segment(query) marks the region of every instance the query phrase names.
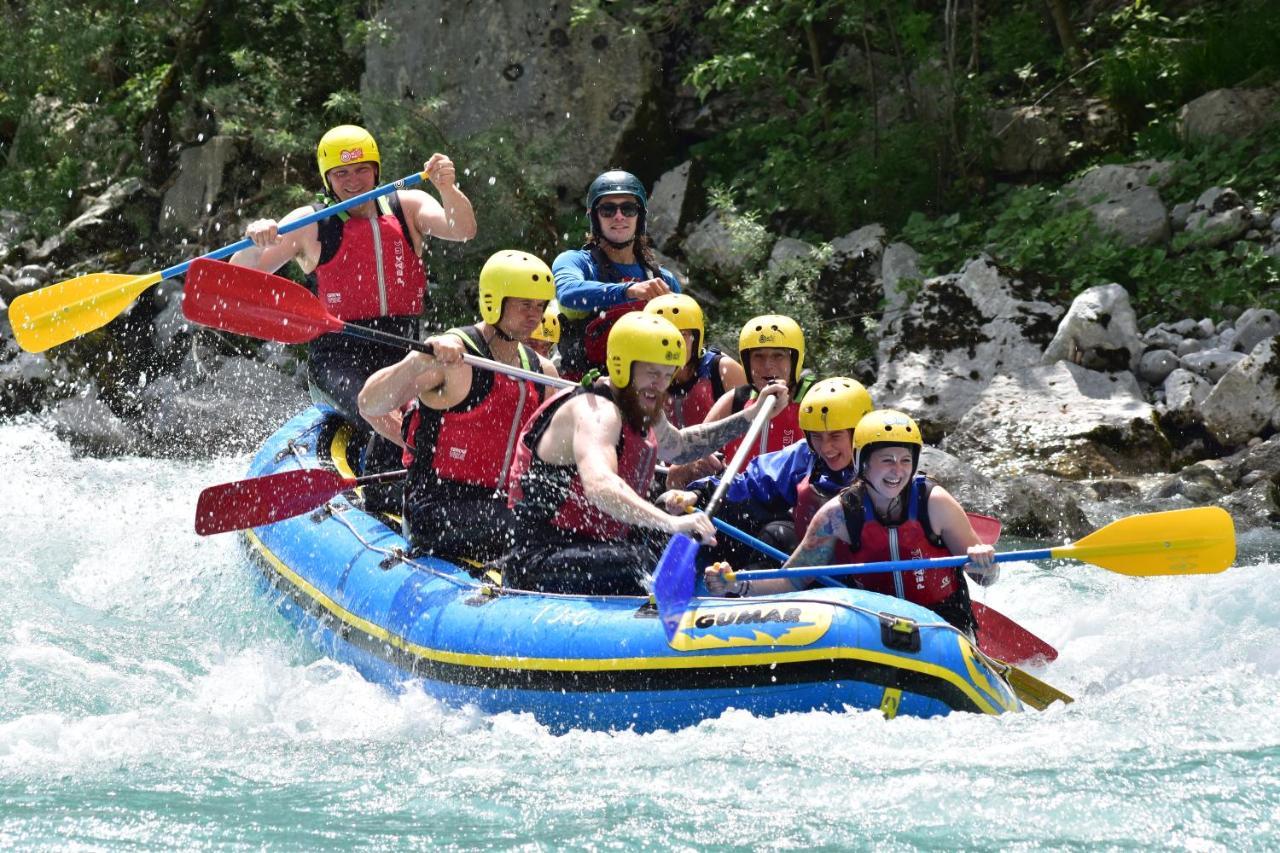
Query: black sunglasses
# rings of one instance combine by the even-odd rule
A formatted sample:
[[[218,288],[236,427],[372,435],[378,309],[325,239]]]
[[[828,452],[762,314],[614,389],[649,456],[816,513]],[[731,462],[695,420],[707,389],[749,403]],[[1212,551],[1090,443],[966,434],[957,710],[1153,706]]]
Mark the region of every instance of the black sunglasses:
[[[625,202],[620,204],[605,202],[597,205],[596,209],[600,215],[607,219],[615,216],[619,210],[627,218],[633,218],[637,217],[641,209],[637,203],[631,202]]]

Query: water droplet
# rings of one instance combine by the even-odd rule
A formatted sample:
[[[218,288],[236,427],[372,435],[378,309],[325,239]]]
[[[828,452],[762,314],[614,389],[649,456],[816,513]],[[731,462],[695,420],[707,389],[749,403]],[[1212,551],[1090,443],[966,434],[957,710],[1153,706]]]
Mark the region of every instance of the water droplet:
[[[488,184],[493,187],[496,183],[496,179],[493,175],[488,178]]]

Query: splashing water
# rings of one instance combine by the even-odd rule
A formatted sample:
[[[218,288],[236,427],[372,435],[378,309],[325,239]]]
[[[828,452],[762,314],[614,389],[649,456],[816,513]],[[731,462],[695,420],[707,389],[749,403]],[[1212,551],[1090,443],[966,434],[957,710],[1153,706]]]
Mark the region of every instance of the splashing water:
[[[243,477],[243,458],[179,464],[166,460],[77,458],[38,421],[0,424],[6,591],[0,599],[0,847],[282,845],[293,847],[654,846],[1003,848],[1164,845],[1213,849],[1273,847],[1280,838],[1280,716],[1274,694],[1280,671],[1280,607],[1266,589],[1277,568],[1280,535],[1243,537],[1239,565],[1221,576],[1133,579],[1074,564],[1008,566],[999,585],[977,594],[1060,648],[1061,658],[1037,674],[1077,697],[1075,705],[1002,718],[884,719],[876,712],[817,713],[762,719],[740,710],[680,732],[552,734],[525,715],[490,716],[440,706],[417,688],[388,692],[318,654],[261,597],[231,535],[202,539],[191,532],[195,500],[202,487]]]

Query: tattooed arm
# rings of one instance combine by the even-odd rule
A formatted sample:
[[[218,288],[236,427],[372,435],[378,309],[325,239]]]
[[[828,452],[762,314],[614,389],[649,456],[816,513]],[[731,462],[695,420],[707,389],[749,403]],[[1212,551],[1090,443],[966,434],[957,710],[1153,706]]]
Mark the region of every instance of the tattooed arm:
[[[759,409],[752,407],[722,419],[677,430],[663,417],[654,425],[660,457],[674,464],[683,464],[695,461],[722,447],[726,443],[745,434]],[[771,396],[779,398],[770,417],[776,417],[789,403],[789,394],[785,386],[777,384],[766,387],[756,402],[756,407]]]

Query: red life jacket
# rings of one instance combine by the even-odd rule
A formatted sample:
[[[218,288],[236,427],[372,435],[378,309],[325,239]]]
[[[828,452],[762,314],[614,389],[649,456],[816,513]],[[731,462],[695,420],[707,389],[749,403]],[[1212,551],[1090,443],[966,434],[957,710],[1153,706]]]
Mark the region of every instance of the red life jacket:
[[[840,496],[845,518],[853,544],[836,541],[834,560],[839,563],[857,563],[951,556],[941,538],[929,525],[927,511],[928,496],[936,484],[922,476],[917,476],[910,486],[906,519],[899,525],[884,525],[876,515],[870,497],[864,495],[860,505],[854,493],[847,491]],[[960,568],[943,568],[850,576],[864,589],[904,599],[927,607],[948,599],[959,590],[967,589]]]
[[[543,403],[527,422],[519,438],[515,460],[508,478],[509,506],[518,513],[522,535],[535,538],[546,533],[548,526],[577,536],[603,541],[619,540],[627,536],[631,527],[595,506],[586,498],[577,465],[552,465],[543,461],[536,453],[536,447],[555,413],[568,400],[580,394],[594,393],[613,403],[613,389],[603,382],[588,388],[577,387],[562,390]],[[657,438],[651,427],[640,434],[624,421],[617,448],[618,474],[638,495],[647,495],[656,464]]]
[[[346,322],[386,316],[416,316],[421,314],[427,285],[426,270],[414,249],[407,222],[400,208],[397,196],[378,198],[377,216],[371,219],[355,218],[340,214],[318,223],[322,250],[320,261],[312,275],[313,288],[329,312]]]
[[[701,357],[690,380],[681,385],[671,385],[664,408],[669,422],[678,429],[703,423],[707,413],[715,402],[724,392],[723,382],[720,372],[720,364],[723,354],[715,347],[708,347]]]
[[[836,496],[837,492],[828,492],[812,482],[813,468],[796,486],[796,501],[792,514],[797,543],[802,541],[813,518],[817,511],[832,498]]]
[[[478,487],[496,494],[504,488],[515,456],[518,436],[528,418],[541,402],[541,387],[533,382],[482,369],[473,369],[470,388],[466,398],[447,410],[435,410],[422,405],[417,405],[404,426],[406,437],[414,452],[410,469],[410,493],[421,493],[423,487],[446,483]],[[477,325],[448,331],[461,338],[471,351],[483,358],[492,359],[492,353]],[[521,343],[518,348],[521,368],[541,372],[537,354]]]
[[[813,381],[812,375],[805,374],[801,379],[792,399],[784,410],[770,421],[766,430],[762,432],[758,443],[746,456],[744,464],[759,454],[780,450],[798,441],[804,440],[804,434],[799,425],[798,418],[800,403]],[[749,384],[734,389],[732,412],[736,413],[753,406],[758,398],[758,391]],[[721,450],[726,458],[731,460],[743,440],[739,438],[727,442]]]

